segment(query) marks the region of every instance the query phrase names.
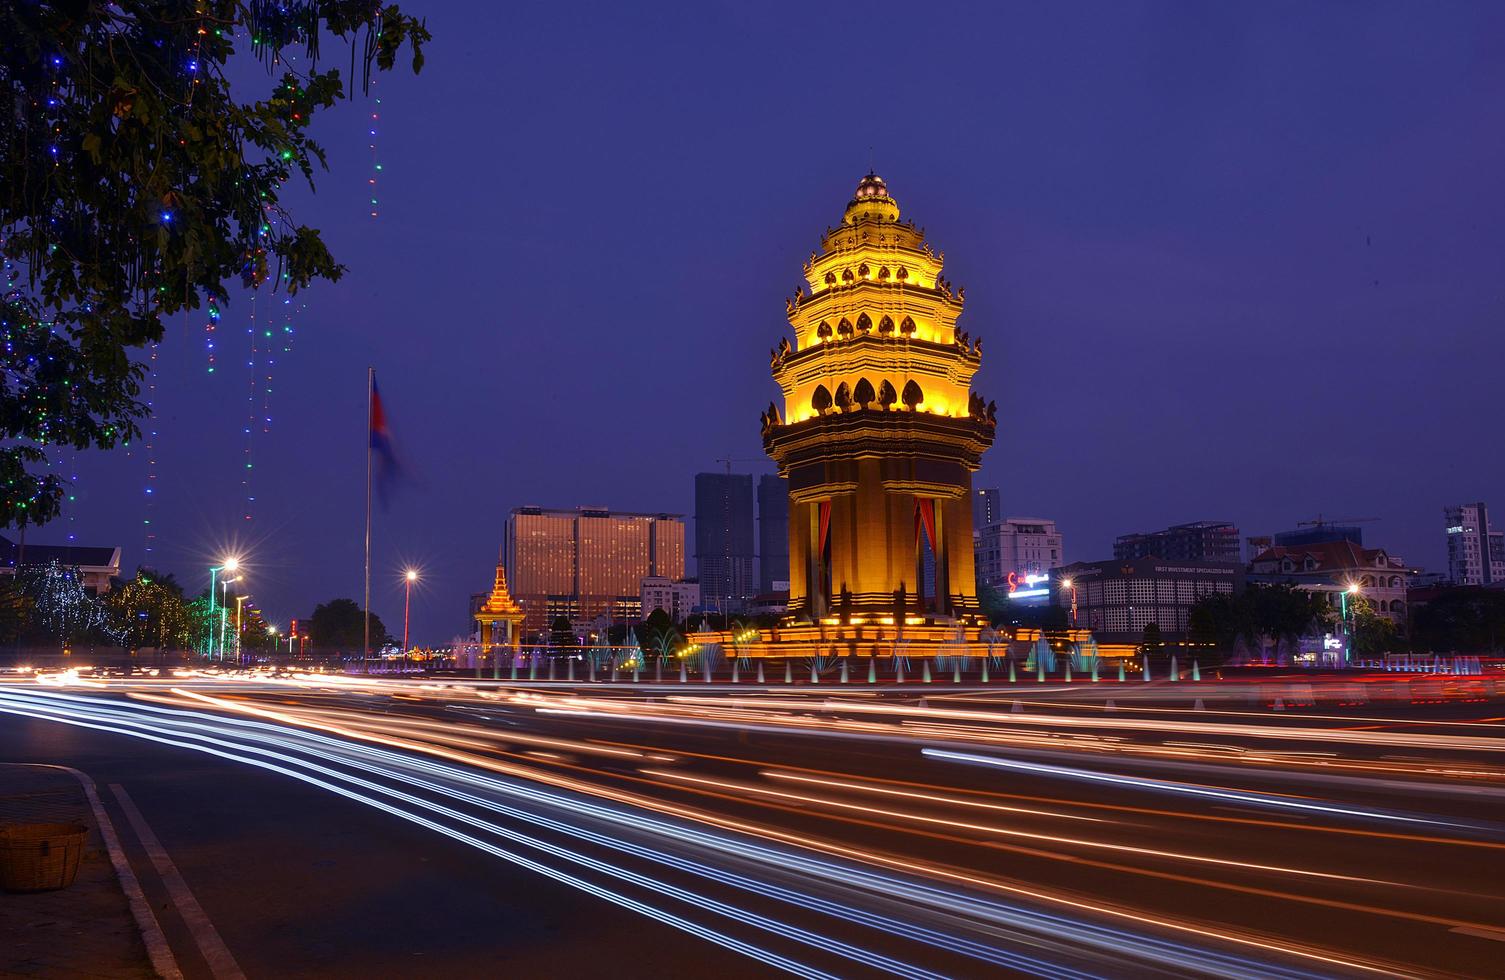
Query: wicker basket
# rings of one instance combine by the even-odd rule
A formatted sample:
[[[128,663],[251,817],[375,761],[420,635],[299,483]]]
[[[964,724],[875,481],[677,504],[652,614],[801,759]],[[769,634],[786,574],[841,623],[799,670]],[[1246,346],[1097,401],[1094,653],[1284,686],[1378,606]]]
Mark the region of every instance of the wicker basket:
[[[14,823],[0,826],[0,889],[16,892],[34,892],[65,888],[73,883],[78,870],[89,828],[79,823]]]

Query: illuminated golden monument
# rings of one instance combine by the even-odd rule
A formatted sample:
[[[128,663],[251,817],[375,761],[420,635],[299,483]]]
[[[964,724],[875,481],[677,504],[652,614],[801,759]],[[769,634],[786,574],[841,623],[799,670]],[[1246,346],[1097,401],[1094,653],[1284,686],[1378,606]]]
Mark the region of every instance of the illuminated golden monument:
[[[932,627],[974,626],[978,621],[972,538],[971,483],[982,453],[993,443],[995,408],[970,392],[970,383],[981,362],[981,343],[957,328],[966,290],[954,290],[943,274],[944,253],[936,254],[913,222],[900,220],[900,210],[881,178],[871,173],[860,181],[838,227],[828,230],[803,269],[807,280],[785,304],[795,338],[771,352],[771,369],[785,401],[782,413],[773,403],[763,417],[763,445],[789,483],[791,621],[846,626]]]
[[[492,591],[485,602],[477,611],[474,617],[478,626],[479,641],[483,657],[493,649],[500,647],[516,651],[520,641],[520,627],[526,614],[510,595],[507,585],[504,563],[498,562]],[[502,635],[500,639],[496,636],[498,624],[502,626]]]

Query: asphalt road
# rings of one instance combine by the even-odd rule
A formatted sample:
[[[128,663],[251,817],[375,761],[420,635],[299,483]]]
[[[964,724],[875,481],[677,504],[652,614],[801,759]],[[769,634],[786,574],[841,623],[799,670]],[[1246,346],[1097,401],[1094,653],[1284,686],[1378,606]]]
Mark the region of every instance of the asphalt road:
[[[578,685],[185,677],[84,686],[0,685],[0,759],[71,764],[127,789],[247,976],[535,976],[764,975],[779,969],[806,975],[998,976],[1497,976],[1505,949],[1505,706],[1492,699],[1421,703],[1354,696],[1314,704],[1293,685],[996,685],[987,689]],[[185,923],[163,917],[186,973],[213,976]]]

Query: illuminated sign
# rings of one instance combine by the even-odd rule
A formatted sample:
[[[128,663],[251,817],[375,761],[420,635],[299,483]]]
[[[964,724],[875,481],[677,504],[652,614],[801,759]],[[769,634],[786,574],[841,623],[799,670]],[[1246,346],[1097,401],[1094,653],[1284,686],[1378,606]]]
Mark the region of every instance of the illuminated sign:
[[[1029,573],[1022,576],[1014,572],[1010,572],[1007,577],[1008,589],[1011,594],[1015,593],[1021,586],[1034,586],[1049,582],[1049,575]],[[1043,594],[1042,592],[1036,594]]]
[[[1446,529],[1448,534],[1457,534],[1464,533],[1466,529],[1464,526],[1450,526]]]
[[[1046,597],[1050,594],[1049,584],[1049,575],[1030,573],[1022,575],[1011,571],[1007,577],[1008,595],[1009,600]]]

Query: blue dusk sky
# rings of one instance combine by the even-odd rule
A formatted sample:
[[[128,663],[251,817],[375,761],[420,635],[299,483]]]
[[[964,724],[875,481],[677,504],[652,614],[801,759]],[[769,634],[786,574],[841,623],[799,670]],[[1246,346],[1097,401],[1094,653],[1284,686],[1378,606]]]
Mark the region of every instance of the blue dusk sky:
[[[280,625],[335,596],[361,597],[366,365],[376,367],[397,447],[412,479],[377,517],[373,609],[400,629],[402,565],[425,570],[414,600],[414,640],[444,642],[465,628],[466,595],[488,588],[507,511],[524,503],[692,513],[692,477],[725,457],[761,458],[757,413],[776,395],[766,354],[788,330],[783,309],[805,259],[871,165],[947,260],[947,277],[969,291],[962,326],[987,345],[975,389],[999,404],[999,432],[976,483],[1001,487],[1007,513],[1057,519],[1071,560],[1109,557],[1115,535],[1198,519],[1232,519],[1246,535],[1280,530],[1316,515],[1374,517],[1365,538],[1425,567],[1443,566],[1443,505],[1482,498],[1505,514],[1505,456],[1500,453],[1505,347],[1505,11],[1501,3],[693,3],[409,2],[435,34],[422,75],[395,72],[379,80],[377,219],[370,218],[370,100],[347,104],[316,123],[333,161],[314,195],[297,194],[299,219],[319,227],[349,274],[296,297],[233,295],[209,374],[202,317],[177,318],[157,358],[153,562],[199,588],[211,558],[231,546],[246,553],[249,589]],[[79,479],[69,514],[30,540],[122,545],[129,570],[143,560],[147,453],[65,457]],[[248,327],[279,326],[295,310],[292,350],[251,361]]]

